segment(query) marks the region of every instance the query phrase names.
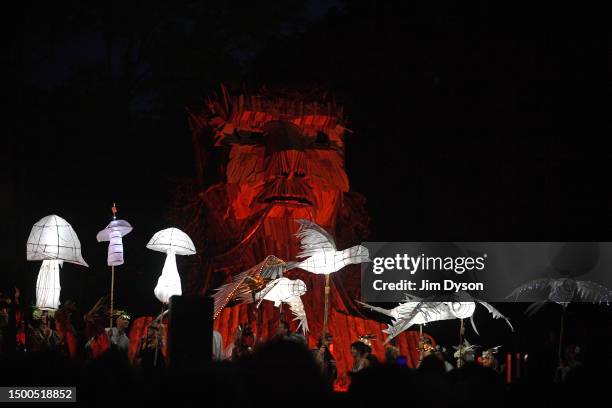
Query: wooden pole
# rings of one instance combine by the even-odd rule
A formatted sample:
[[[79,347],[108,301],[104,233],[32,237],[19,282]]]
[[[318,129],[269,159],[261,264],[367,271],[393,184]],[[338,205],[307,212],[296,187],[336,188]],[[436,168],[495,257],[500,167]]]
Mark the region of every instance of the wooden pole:
[[[462,366],[463,364],[462,359],[463,349],[464,331],[464,319],[460,319],[460,327],[459,356],[459,362]]]
[[[325,282],[324,303],[324,317],[323,330],[323,334],[324,336],[327,332],[328,322],[329,304],[330,284],[330,274],[326,274],[325,277]]]
[[[109,326],[112,330],[113,326],[113,318],[114,298],[114,291],[115,271],[115,267],[111,265],[111,286],[110,307],[110,324]]]
[[[161,329],[163,325],[163,320],[164,304],[162,303],[160,316],[161,316],[160,320],[158,324],[156,340],[156,346],[154,360],[154,367],[158,366],[157,365],[158,355],[158,351],[160,346],[160,342],[162,337],[162,333]]]
[[[419,324],[419,335],[420,333],[419,340],[420,345],[419,350],[419,366],[423,359],[423,349],[424,345],[423,338],[423,324]]]
[[[562,354],[564,327],[564,321],[565,309],[563,309],[561,316],[560,332],[559,339],[558,357],[559,365],[561,365],[562,361]]]

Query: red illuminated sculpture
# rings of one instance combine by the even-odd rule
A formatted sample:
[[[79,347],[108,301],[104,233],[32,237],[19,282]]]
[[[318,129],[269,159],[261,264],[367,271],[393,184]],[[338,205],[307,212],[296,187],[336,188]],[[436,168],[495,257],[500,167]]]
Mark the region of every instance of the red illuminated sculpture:
[[[369,218],[365,210],[363,196],[349,191],[349,182],[345,169],[345,136],[348,132],[341,109],[327,95],[263,91],[250,95],[232,95],[224,86],[218,94],[210,97],[201,108],[188,110],[198,177],[196,183],[179,188],[174,218],[196,242],[199,260],[188,277],[183,277],[185,292],[211,295],[214,289],[231,281],[233,276],[252,267],[271,255],[287,260],[294,260],[299,250],[299,241],[295,235],[299,226],[295,219],[312,220],[331,234],[340,249],[355,245],[366,238]],[[332,275],[330,302],[329,330],[334,337],[334,351],[340,375],[347,372],[351,363],[350,344],[364,333],[379,332],[386,325],[365,318],[354,300],[360,298],[360,268],[354,264]],[[238,324],[250,323],[260,340],[273,335],[279,320],[279,312],[271,302],[265,302],[257,309],[251,304],[224,308],[215,321],[215,329],[222,334],[225,346],[230,342]],[[300,279],[306,283],[309,292],[302,298],[310,329],[309,344],[314,345],[323,328],[323,301],[325,280],[319,276],[296,269],[286,273],[292,279]],[[419,360],[416,348],[419,335],[408,332],[396,339],[401,353],[408,355],[409,365]],[[373,342],[373,351],[381,358],[385,355],[382,342]]]

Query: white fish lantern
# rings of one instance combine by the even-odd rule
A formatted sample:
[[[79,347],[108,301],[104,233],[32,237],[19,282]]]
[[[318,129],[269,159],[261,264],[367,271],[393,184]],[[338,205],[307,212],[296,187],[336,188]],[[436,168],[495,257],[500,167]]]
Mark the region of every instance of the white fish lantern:
[[[76,233],[70,224],[64,219],[56,215],[48,215],[34,224],[27,241],[26,256],[28,261],[43,261],[37,278],[36,289],[36,307],[43,310],[58,310],[61,290],[59,271],[64,261],[88,267],[81,253],[81,245]]]
[[[176,255],[193,255],[197,253],[195,247],[189,236],[179,229],[175,228],[169,228],[156,232],[147,245],[146,248],[156,251],[166,253],[166,258],[161,275],[154,290],[154,294],[159,301],[167,305],[171,297],[182,295],[182,290],[180,278],[176,263]]]
[[[133,229],[129,222],[122,220],[113,219],[108,225],[107,227],[99,232],[96,237],[98,242],[103,242],[108,241],[109,243],[107,261],[108,266],[118,266],[124,264],[122,237],[128,234]]]

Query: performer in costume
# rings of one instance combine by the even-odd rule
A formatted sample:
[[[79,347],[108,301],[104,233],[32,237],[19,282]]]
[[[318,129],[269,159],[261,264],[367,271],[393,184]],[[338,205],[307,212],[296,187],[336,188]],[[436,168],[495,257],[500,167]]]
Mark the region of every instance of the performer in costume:
[[[465,338],[464,342],[458,346],[452,346],[456,350],[454,356],[456,359],[457,364],[457,368],[460,368],[466,364],[470,363],[474,363],[475,359],[476,348],[480,346],[475,345],[471,345]]]
[[[313,353],[316,361],[320,367],[325,380],[332,390],[334,382],[337,379],[338,373],[335,359],[330,349],[333,342],[333,337],[330,333],[326,333],[320,337],[317,344],[317,348],[313,350]]]
[[[419,340],[419,342],[417,348],[419,352],[419,365],[424,358],[434,353],[434,349],[433,344],[431,338],[430,338],[426,336],[421,336]]]
[[[35,308],[32,314],[32,323],[28,326],[27,349],[32,352],[51,351],[56,351],[60,345],[60,339],[57,331],[53,329],[50,312],[36,308]]]
[[[366,352],[365,357],[369,364],[369,366],[375,366],[379,364],[379,360],[372,352],[372,340],[376,340],[376,336],[372,334],[366,334],[359,337],[359,341],[363,343],[366,347]]]
[[[256,338],[250,325],[246,324],[247,325],[239,325],[234,335],[234,340],[228,347],[225,353],[228,359],[235,361],[252,354],[255,346]]]
[[[500,346],[497,346],[492,348],[484,350],[482,354],[482,365],[485,367],[490,368],[496,371],[496,372],[500,372],[500,367],[498,359],[497,361],[497,356]]]
[[[145,374],[149,374],[154,367],[163,368],[166,366],[166,362],[162,352],[164,346],[165,332],[165,328],[163,324],[157,321],[153,321],[147,328],[146,334],[140,339],[136,360],[136,364],[140,366]]]
[[[111,347],[113,347],[120,351],[127,353],[129,349],[129,339],[126,333],[128,327],[130,322],[130,316],[126,313],[122,311],[117,311],[117,315],[115,327],[104,329],[109,337],[111,343]]]

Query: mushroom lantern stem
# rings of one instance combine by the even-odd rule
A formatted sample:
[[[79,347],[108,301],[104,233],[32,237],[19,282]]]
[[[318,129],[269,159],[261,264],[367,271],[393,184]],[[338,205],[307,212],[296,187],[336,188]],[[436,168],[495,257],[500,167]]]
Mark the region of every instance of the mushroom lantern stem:
[[[60,294],[61,290],[59,273],[60,273],[61,260],[44,260],[41,265],[37,279],[36,288],[36,307],[43,310],[57,310],[60,303]]]
[[[171,248],[166,251],[166,259],[163,267],[161,276],[159,277],[157,285],[154,291],[156,297],[164,304],[168,304],[170,297],[175,295],[180,296],[182,293],[181,282],[176,263],[176,252]]]
[[[110,239],[109,241],[107,263],[111,266],[118,266],[124,263],[123,253],[122,234],[120,228],[116,227],[111,227],[111,230],[109,234]]]

